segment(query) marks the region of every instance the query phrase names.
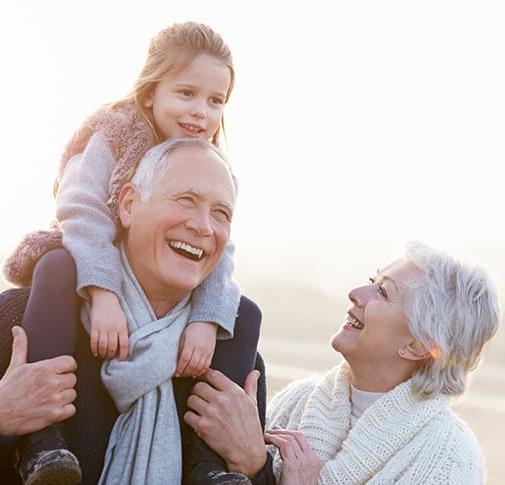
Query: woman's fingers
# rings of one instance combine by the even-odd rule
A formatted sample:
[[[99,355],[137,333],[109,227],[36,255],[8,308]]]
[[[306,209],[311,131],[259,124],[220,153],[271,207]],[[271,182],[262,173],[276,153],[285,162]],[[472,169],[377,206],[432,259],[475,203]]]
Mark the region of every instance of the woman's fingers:
[[[303,452],[312,451],[310,445],[305,437],[302,432],[280,428],[275,428],[267,432],[281,436],[288,436],[295,440],[296,440],[297,444]]]
[[[293,436],[286,434],[282,434],[278,433],[274,434],[270,434],[270,432],[265,432],[265,441],[278,447],[280,451],[281,455],[283,459],[297,459],[303,457],[303,452],[300,446],[297,441]]]

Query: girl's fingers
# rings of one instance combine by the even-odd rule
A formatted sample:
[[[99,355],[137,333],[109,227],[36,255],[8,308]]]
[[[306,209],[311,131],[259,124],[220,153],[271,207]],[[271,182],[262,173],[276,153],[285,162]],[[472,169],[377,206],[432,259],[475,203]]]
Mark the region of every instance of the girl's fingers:
[[[126,329],[120,331],[119,336],[119,359],[124,361],[128,359],[129,344],[128,333]]]
[[[98,344],[99,334],[97,330],[93,329],[91,333],[90,344],[91,352],[94,357],[98,357]]]
[[[182,352],[179,362],[178,371],[179,369],[179,371],[178,375],[188,377],[186,376],[191,376],[191,361],[193,357],[193,353],[192,350],[186,349]]]
[[[107,351],[107,358],[112,360],[115,356],[117,352],[118,348],[118,341],[119,335],[114,332],[110,332],[112,333],[108,333],[107,338],[108,342]]]
[[[98,341],[98,351],[101,358],[106,358],[108,345],[108,338],[106,333],[102,332],[99,334]]]
[[[265,440],[267,443],[275,445],[279,449],[281,456],[283,460],[295,460],[300,453],[297,454],[295,449],[293,448],[293,444],[287,436],[269,434],[267,431],[265,434]]]

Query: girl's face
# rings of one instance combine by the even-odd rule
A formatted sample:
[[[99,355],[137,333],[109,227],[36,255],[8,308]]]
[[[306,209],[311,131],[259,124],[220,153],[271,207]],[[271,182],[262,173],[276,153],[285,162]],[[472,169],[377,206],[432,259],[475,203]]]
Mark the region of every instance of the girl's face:
[[[220,124],[231,79],[230,69],[220,60],[207,54],[200,54],[194,58],[186,68],[174,73],[168,73],[155,87],[145,104],[145,108],[151,108],[154,120],[158,129],[166,139],[177,137],[193,137],[211,139],[218,129]]]

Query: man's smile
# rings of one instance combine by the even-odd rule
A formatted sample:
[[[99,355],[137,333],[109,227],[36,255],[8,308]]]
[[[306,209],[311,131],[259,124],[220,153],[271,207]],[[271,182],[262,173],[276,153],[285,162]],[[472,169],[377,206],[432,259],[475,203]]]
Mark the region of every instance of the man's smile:
[[[205,254],[204,250],[200,248],[194,246],[182,241],[176,240],[167,240],[168,245],[172,250],[178,254],[194,261],[198,261],[202,259]]]

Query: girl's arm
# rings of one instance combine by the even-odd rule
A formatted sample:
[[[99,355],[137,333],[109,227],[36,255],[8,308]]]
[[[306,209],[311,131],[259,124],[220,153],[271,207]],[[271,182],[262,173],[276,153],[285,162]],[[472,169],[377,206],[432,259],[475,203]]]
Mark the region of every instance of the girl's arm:
[[[201,285],[194,290],[192,298],[192,310],[189,321],[192,322],[196,321],[213,322],[219,324],[218,338],[230,338],[233,334],[234,326],[240,299],[240,289],[236,282],[232,279],[232,275],[234,266],[233,261],[234,245],[230,240],[227,245],[221,261],[202,283]]]
[[[83,153],[69,161],[62,178],[56,202],[57,206],[56,214],[63,233],[63,244],[70,252],[75,260],[77,271],[77,292],[81,297],[91,300],[91,350],[95,356],[99,355],[103,358],[113,358],[119,347],[119,359],[126,359],[128,350],[127,322],[118,300],[121,289],[122,276],[119,252],[114,243],[116,235],[116,227],[106,202],[109,197],[109,181],[116,161],[101,133],[95,133],[89,141]]]
[[[106,202],[109,197],[108,185],[115,162],[114,157],[102,135],[96,132],[89,141],[83,153],[74,157],[68,163],[61,181],[56,201],[56,215],[63,233],[63,243],[73,256],[77,267],[77,291],[81,297],[90,299],[86,288],[92,286],[100,288],[119,294],[122,280],[120,266],[119,250],[113,244],[116,234],[116,227]]]

